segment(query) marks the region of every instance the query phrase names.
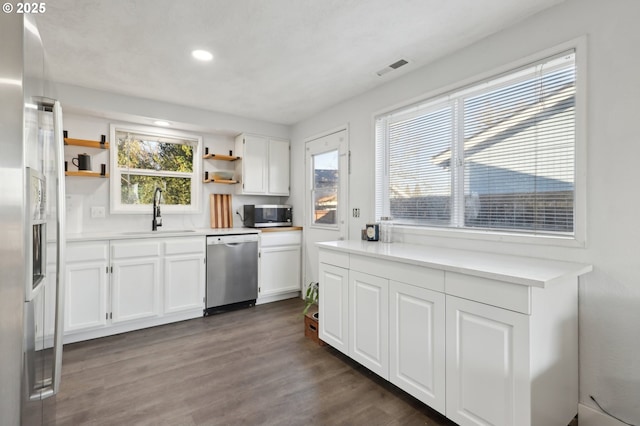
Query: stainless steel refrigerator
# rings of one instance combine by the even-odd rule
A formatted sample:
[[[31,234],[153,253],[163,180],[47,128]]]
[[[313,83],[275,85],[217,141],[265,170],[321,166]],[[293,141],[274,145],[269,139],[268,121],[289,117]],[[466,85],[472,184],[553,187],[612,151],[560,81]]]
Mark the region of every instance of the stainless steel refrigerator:
[[[61,372],[65,243],[64,234],[64,166],[61,110],[59,103],[49,97],[51,93],[45,77],[46,61],[36,23],[32,16],[4,12],[0,17],[0,321],[0,424],[4,426],[47,424],[52,418],[51,410],[55,410],[55,395],[59,389]]]

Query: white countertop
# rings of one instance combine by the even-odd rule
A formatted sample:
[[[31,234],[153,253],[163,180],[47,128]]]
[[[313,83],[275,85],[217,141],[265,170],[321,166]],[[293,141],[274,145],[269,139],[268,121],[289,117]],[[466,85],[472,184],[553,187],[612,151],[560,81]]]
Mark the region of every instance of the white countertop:
[[[143,238],[202,236],[228,235],[233,234],[256,234],[260,233],[260,229],[248,228],[199,228],[195,229],[160,229],[157,231],[145,231],[131,230],[98,232],[92,232],[73,234],[67,234],[65,239],[69,242],[74,241],[109,240],[136,239]]]
[[[592,271],[592,265],[527,257],[497,254],[473,251],[450,249],[427,246],[398,243],[386,243],[357,240],[347,240],[316,243],[319,248],[332,250],[421,266],[480,277],[542,288],[555,281],[570,277],[576,277]]]

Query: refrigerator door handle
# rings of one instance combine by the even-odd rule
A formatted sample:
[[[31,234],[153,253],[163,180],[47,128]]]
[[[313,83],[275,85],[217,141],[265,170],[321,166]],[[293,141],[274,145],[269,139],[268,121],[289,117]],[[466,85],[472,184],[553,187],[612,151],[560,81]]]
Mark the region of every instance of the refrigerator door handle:
[[[57,198],[56,203],[57,234],[56,288],[55,321],[54,346],[54,355],[52,381],[52,388],[42,391],[42,399],[50,397],[58,393],[60,387],[62,363],[64,313],[66,247],[65,224],[66,219],[65,200],[64,144],[62,118],[62,110],[59,102],[55,101],[53,108],[53,124],[57,174],[56,179]]]

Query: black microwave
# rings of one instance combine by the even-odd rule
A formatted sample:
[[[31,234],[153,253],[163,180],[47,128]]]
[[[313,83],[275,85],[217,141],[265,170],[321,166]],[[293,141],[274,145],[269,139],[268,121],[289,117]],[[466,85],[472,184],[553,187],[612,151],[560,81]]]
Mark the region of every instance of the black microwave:
[[[289,205],[244,205],[244,211],[243,222],[244,226],[253,228],[272,227],[281,227],[292,226],[292,207]]]

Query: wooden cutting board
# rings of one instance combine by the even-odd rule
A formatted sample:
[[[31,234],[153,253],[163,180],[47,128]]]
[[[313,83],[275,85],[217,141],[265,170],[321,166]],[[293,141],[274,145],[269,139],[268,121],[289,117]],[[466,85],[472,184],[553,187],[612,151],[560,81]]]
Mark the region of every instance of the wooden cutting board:
[[[211,228],[232,228],[233,226],[232,204],[231,199],[231,194],[210,194],[210,223]]]

